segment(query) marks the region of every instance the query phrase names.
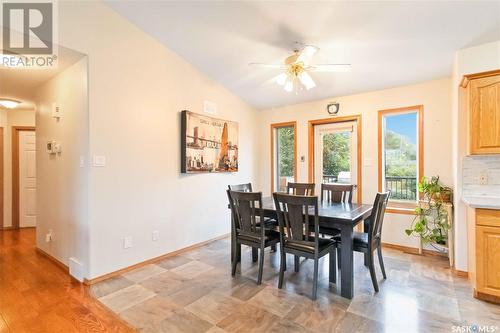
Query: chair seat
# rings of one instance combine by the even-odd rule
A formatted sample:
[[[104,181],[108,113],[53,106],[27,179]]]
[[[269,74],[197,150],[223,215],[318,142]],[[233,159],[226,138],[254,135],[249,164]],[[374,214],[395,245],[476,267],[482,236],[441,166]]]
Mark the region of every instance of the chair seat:
[[[246,241],[260,243],[261,241],[260,232],[260,228],[257,228],[257,230],[255,233],[245,232],[240,232],[237,236],[238,239],[244,240]],[[271,242],[272,241],[279,240],[280,235],[279,232],[271,229],[266,229],[265,232],[265,243]]]
[[[314,254],[314,247],[315,237],[310,236],[308,241],[293,240],[289,240],[285,242],[284,247],[287,248],[300,251],[309,253]],[[334,241],[330,239],[320,238],[318,240],[318,252],[322,252],[329,247],[334,245]]]
[[[353,232],[353,244],[356,246],[364,247],[368,247],[368,233],[358,232],[354,231],[356,232]],[[342,236],[338,235],[332,238],[337,243],[341,243],[341,237]]]

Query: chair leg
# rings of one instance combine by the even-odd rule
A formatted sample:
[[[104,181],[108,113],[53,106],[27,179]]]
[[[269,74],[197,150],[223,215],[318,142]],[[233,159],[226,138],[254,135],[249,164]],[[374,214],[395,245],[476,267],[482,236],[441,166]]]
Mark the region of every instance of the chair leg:
[[[280,289],[282,288],[284,276],[284,272],[286,269],[286,253],[281,248],[280,265],[279,279],[278,288]]]
[[[330,259],[329,266],[329,282],[332,283],[336,283],[336,273],[337,275],[336,268],[336,251],[334,247],[330,252],[329,255],[329,261]]]
[[[236,244],[233,254],[234,255],[232,265],[232,276],[235,276],[237,265],[239,260],[238,260],[241,250],[241,244]]]
[[[341,250],[340,246],[338,247],[337,248],[337,267],[340,271],[341,265]]]
[[[369,263],[368,253],[364,253],[364,266],[367,267],[368,267]]]
[[[314,261],[314,269],[313,284],[313,288],[312,299],[315,300],[316,300],[317,292],[318,274],[318,270],[319,258],[315,258]]]
[[[262,281],[263,270],[264,260],[264,256],[265,250],[264,246],[261,246],[260,251],[260,256],[259,267],[257,284],[260,285]]]
[[[381,246],[380,245],[377,249],[378,254],[379,262],[383,277],[385,279],[387,278],[386,275],[383,259]]]
[[[369,252],[368,258],[369,262],[369,268],[373,286],[375,290],[375,292],[379,292],[379,289],[377,280],[375,272],[374,262],[373,257],[373,252]]]
[[[300,260],[299,256],[294,256],[294,266],[295,272],[299,272],[299,260]]]

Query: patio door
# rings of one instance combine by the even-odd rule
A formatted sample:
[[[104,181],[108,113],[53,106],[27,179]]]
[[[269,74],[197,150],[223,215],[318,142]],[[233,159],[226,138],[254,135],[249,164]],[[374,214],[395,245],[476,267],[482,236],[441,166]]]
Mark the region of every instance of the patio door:
[[[316,185],[315,192],[320,197],[321,183],[333,183],[352,184],[357,185],[358,165],[358,144],[357,125],[356,121],[350,121],[346,122],[338,122],[314,125],[314,181]],[[356,188],[353,194],[354,199],[358,196]]]

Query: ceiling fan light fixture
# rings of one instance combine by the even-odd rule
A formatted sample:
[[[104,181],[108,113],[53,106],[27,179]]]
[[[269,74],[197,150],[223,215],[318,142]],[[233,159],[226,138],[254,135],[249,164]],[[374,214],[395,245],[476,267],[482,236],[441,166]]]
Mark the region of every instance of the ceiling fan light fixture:
[[[285,73],[280,73],[275,79],[275,81],[278,85],[283,86],[285,85],[288,78],[288,75]]]
[[[288,78],[285,85],[284,86],[284,90],[288,92],[292,92],[294,88],[294,86],[293,81],[289,78]]]
[[[312,88],[316,87],[316,85],[314,81],[310,75],[306,72],[301,72],[300,74],[299,72],[298,78],[303,86],[308,90],[312,89]]]
[[[16,100],[4,98],[0,98],[0,105],[6,108],[11,109],[12,109],[18,106],[21,102]]]

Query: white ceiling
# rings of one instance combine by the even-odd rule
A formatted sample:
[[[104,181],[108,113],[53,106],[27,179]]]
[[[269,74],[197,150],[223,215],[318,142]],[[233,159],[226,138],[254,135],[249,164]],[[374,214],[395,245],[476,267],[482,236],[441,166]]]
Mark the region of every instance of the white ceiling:
[[[107,1],[108,5],[181,56],[210,77],[258,108],[278,106],[390,87],[450,76],[454,51],[462,48],[500,39],[500,1],[430,1],[305,2],[242,2],[186,1],[182,2],[162,1]],[[249,67],[249,62],[264,62],[279,63],[290,54],[295,41],[318,46],[320,50],[312,63],[352,63],[351,73],[311,73],[319,87],[297,95],[285,92],[278,86],[263,83],[280,72],[273,70]]]

